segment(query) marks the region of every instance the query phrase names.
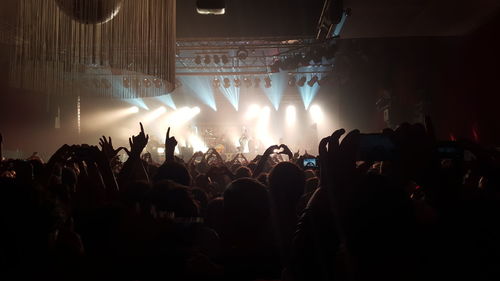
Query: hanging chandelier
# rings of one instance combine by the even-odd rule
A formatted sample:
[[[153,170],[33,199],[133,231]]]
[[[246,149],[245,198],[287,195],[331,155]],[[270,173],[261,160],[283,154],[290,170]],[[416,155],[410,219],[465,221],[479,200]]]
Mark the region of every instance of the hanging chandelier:
[[[56,0],[58,7],[68,16],[75,20],[84,24],[98,24],[105,23],[113,19],[119,12],[121,8],[123,0]]]
[[[160,96],[175,90],[175,48],[176,44],[175,23],[175,0],[20,0],[18,15],[17,36],[14,59],[11,64],[11,80],[15,87],[25,88],[54,95],[67,95],[100,96],[126,98]],[[139,82],[127,88],[122,86],[124,80],[133,81],[161,81],[154,87],[146,87]],[[98,83],[89,81],[102,81]]]

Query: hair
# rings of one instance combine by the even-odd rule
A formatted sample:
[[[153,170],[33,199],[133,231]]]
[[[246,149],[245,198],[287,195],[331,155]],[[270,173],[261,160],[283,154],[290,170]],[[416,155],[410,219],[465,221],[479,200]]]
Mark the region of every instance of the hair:
[[[295,164],[288,162],[281,162],[274,167],[271,171],[268,178],[270,191],[274,201],[278,204],[284,204],[294,208],[304,192],[305,182],[305,176],[303,171]]]
[[[166,162],[159,167],[154,177],[154,182],[159,182],[163,180],[170,180],[182,185],[186,186],[190,186],[191,178],[189,173],[185,166],[179,163],[175,162]]]
[[[252,172],[248,167],[242,166],[238,168],[237,168],[235,172],[235,175],[237,179],[247,177],[252,177]]]
[[[198,208],[188,188],[171,181],[162,181],[155,184],[153,188],[149,194],[149,198],[151,205],[155,206],[157,211],[173,212],[176,217],[194,217],[198,216]]]
[[[243,230],[254,230],[264,223],[268,221],[270,211],[268,195],[266,187],[254,179],[248,178],[242,178],[236,180],[229,184],[228,188],[224,191],[224,215],[229,226],[234,229]]]

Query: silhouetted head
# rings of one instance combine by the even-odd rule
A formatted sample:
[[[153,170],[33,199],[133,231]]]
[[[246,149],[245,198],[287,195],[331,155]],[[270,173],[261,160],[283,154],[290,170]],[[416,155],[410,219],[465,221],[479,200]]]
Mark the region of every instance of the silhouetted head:
[[[305,182],[305,176],[303,170],[296,165],[290,162],[281,162],[274,167],[271,171],[268,178],[270,191],[275,204],[285,205],[294,208],[304,192]]]
[[[241,230],[257,228],[268,220],[270,212],[267,189],[262,184],[255,180],[250,178],[241,178],[232,182],[224,192],[224,216],[229,227]]]
[[[154,181],[157,182],[164,180],[170,180],[182,185],[186,186],[190,186],[191,179],[188,171],[185,166],[179,163],[171,161],[172,162],[167,162],[160,166],[155,176],[154,177]]]
[[[152,206],[159,212],[175,213],[175,217],[194,217],[198,216],[198,208],[188,188],[171,181],[162,181],[155,184],[148,197]]]
[[[209,186],[210,182],[210,181],[207,175],[205,174],[200,174],[196,176],[195,181],[195,186],[202,188],[205,188]]]
[[[235,172],[235,175],[236,179],[247,177],[252,177],[252,173],[250,169],[248,167],[242,166],[238,168],[237,168]]]

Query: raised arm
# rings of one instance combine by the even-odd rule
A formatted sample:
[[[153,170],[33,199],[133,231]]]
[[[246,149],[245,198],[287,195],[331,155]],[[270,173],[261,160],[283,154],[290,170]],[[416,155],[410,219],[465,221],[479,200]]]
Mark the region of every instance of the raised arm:
[[[129,143],[131,148],[129,153],[129,157],[124,164],[119,177],[120,184],[121,186],[124,182],[136,180],[143,180],[149,182],[149,178],[141,160],[140,156],[143,150],[146,146],[150,137],[144,133],[144,129],[142,123],[140,123],[141,132],[137,136],[133,136],[129,139]]]
[[[258,177],[263,171],[266,164],[269,159],[269,156],[276,150],[280,148],[276,145],[273,145],[266,149],[266,150],[260,159],[256,167],[253,172],[253,177]]]

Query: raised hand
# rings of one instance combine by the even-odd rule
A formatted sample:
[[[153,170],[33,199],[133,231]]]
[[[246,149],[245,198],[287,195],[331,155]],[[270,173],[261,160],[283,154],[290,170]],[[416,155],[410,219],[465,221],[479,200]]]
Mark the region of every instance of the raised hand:
[[[119,152],[120,150],[124,149],[127,151],[124,147],[121,147],[116,149],[115,150],[113,146],[111,137],[108,137],[108,140],[105,136],[101,136],[103,137],[99,139],[99,145],[100,145],[102,149],[101,150],[107,158],[109,160],[113,159]]]
[[[275,152],[275,150],[279,150],[280,148],[280,147],[276,145],[271,145],[273,146],[268,147],[264,153],[263,157],[264,156],[269,156]]]
[[[129,138],[129,143],[131,148],[130,152],[130,156],[135,156],[139,157],[143,150],[146,146],[149,140],[149,135],[144,134],[144,129],[142,123],[140,123],[141,132],[136,136],[131,136],[133,137]]]
[[[173,161],[174,159],[175,147],[176,147],[178,143],[174,136],[170,137],[170,127],[169,127],[166,134],[165,145],[165,149],[166,161]]]
[[[359,131],[355,130],[350,132],[340,144],[339,139],[345,132],[344,128],[336,131],[329,137],[322,139],[319,145],[321,176],[322,186],[330,189],[341,190],[346,185],[348,185],[356,170],[356,155],[359,144]]]
[[[292,152],[287,145],[283,144],[282,144],[278,147],[283,151],[279,153],[284,154],[288,156],[290,161],[293,159],[293,154]]]

